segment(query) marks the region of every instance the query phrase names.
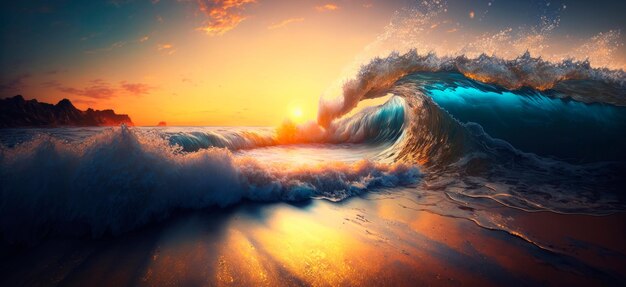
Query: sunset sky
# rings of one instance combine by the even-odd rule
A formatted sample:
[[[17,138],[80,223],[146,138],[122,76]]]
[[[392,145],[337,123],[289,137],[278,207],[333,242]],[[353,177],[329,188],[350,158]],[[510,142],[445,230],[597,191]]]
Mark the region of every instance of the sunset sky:
[[[399,10],[420,6],[411,1],[344,0],[340,1],[187,0],[67,1],[10,1],[0,12],[0,34],[2,45],[0,52],[0,91],[3,98],[21,93],[25,98],[54,103],[68,97],[78,108],[113,109],[117,112],[129,114],[137,125],[154,125],[160,121],[166,121],[171,125],[277,125],[287,117],[315,118],[319,97],[334,83],[341,80],[343,74],[386,29]],[[619,31],[626,27],[626,1],[607,1],[602,5],[581,1],[539,1],[523,4],[506,1],[447,1],[444,20],[425,28],[434,30],[433,41],[458,41],[460,33],[476,35],[493,32],[510,27],[531,26],[541,18],[536,15],[551,5],[557,6],[560,19],[556,47],[611,31],[611,42],[624,43]],[[624,46],[608,44],[619,69],[623,66],[626,55]]]

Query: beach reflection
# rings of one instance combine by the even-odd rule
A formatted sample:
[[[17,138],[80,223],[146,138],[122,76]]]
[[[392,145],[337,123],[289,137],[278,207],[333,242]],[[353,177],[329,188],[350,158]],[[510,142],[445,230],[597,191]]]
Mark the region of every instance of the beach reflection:
[[[457,216],[481,211],[457,208],[461,213],[454,215],[452,202],[442,201],[430,202],[451,212],[448,216],[437,215],[430,208],[426,197],[417,198],[400,192],[389,193],[381,190],[339,203],[316,200],[297,206],[282,203],[266,204],[244,204],[226,210],[199,212],[178,216],[162,224],[104,241],[72,241],[65,243],[51,242],[26,252],[3,270],[4,286],[32,285],[101,286],[375,286],[458,285],[463,286],[544,285],[588,286],[601,283],[615,283],[624,278],[623,265],[626,261],[618,240],[610,242],[574,232],[574,226],[562,224],[574,218],[580,223],[615,228],[616,236],[623,236],[624,216],[594,217],[526,213],[502,209],[493,210],[507,217],[508,225],[518,222],[516,231],[553,248],[551,252],[504,231],[482,228],[468,216]],[[540,230],[528,229],[523,223],[549,220],[553,227]],[[601,247],[607,260],[602,261],[587,254]],[[25,278],[44,281],[19,281]]]
[[[530,284],[568,284],[575,285],[595,283],[584,268],[575,272],[565,272],[569,268],[577,269],[585,265],[578,262],[569,262],[520,239],[503,232],[484,229],[466,219],[446,217],[425,211],[418,211],[402,207],[402,198],[376,200],[356,199],[338,205],[323,201],[314,201],[305,207],[282,204],[254,207],[250,210],[238,210],[227,219],[219,230],[201,230],[202,220],[186,222],[187,226],[174,228],[165,232],[142,276],[141,285],[182,285],[237,286],[241,285],[270,286],[288,285],[335,286],[391,285],[409,286],[417,284],[436,285],[478,285],[483,286],[507,284],[513,279]]]

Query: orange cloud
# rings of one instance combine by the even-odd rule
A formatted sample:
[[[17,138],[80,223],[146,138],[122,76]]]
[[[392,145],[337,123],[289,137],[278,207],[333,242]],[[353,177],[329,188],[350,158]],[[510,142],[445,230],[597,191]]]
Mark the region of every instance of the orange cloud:
[[[282,21],[278,23],[273,24],[267,27],[271,30],[276,29],[284,27],[289,24],[297,22],[301,22],[304,21],[304,18],[291,18]]]
[[[197,0],[200,9],[209,19],[202,25],[204,26],[197,28],[211,36],[221,35],[237,27],[247,17],[241,14],[247,4],[256,3],[256,0]]]
[[[91,98],[98,99],[108,99],[114,96],[116,90],[110,84],[99,79],[96,79],[91,81],[89,86],[82,88],[82,89],[64,86],[60,84],[55,82],[51,82],[49,86],[54,86],[60,91],[64,93]]]
[[[146,84],[140,83],[129,83],[124,81],[121,83],[121,87],[129,93],[135,96],[140,96],[146,94],[147,94],[154,88]]]
[[[321,12],[326,11],[333,11],[339,9],[339,6],[335,4],[331,3],[330,3],[323,5],[314,7],[317,8],[315,9]]]
[[[55,81],[47,82],[42,85],[50,88],[54,88],[61,92],[68,94],[79,96],[92,99],[108,99],[112,98],[121,92],[135,96],[139,96],[147,94],[153,89],[153,87],[142,83],[130,83],[123,81],[120,83],[119,88],[112,84],[101,79],[95,79],[90,81],[88,85],[82,88],[69,87]],[[86,99],[82,99],[85,101],[90,101]]]
[[[157,50],[160,51],[167,53],[169,55],[174,54],[176,50],[174,49],[174,45],[172,44],[167,43],[163,44],[158,44],[157,46]]]

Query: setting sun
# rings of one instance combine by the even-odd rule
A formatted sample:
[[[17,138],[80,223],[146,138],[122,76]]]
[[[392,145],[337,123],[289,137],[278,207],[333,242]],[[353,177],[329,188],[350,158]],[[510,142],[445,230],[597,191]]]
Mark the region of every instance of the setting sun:
[[[301,108],[299,107],[294,107],[291,112],[291,116],[292,120],[297,121],[301,120],[303,116],[303,112]]]

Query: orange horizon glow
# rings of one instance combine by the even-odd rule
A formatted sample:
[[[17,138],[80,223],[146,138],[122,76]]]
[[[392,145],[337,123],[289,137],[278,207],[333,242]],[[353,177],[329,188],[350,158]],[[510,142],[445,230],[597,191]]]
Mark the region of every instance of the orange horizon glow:
[[[204,7],[199,13],[217,14],[221,17],[230,17],[233,12],[246,20],[232,18],[232,27],[217,27],[218,23],[202,23],[206,26],[200,29],[194,24],[183,21],[171,22],[164,16],[154,19],[153,29],[160,31],[137,36],[131,41],[122,41],[104,49],[88,51],[80,56],[85,59],[65,69],[64,73],[32,75],[28,81],[40,83],[26,86],[20,93],[26,98],[54,104],[64,98],[69,98],[78,109],[112,109],[119,114],[128,114],[136,126],[154,126],[163,121],[171,126],[278,126],[287,118],[297,123],[316,119],[319,97],[338,77],[343,68],[352,62],[358,53],[381,32],[389,17],[377,17],[374,11],[355,4],[353,9],[337,9],[337,5],[328,2],[322,12],[312,0],[306,7],[301,3],[290,3],[269,7],[255,1],[243,1],[241,6],[218,9]],[[294,114],[294,103],[298,104],[298,111]],[[198,18],[209,17],[202,14]]]
[[[391,50],[403,52],[414,47],[420,53],[434,52],[442,56],[473,40],[480,51],[489,54],[502,50],[496,42],[506,38],[507,34],[487,30],[480,22],[487,14],[478,8],[458,7],[458,11],[446,10],[441,19],[422,17],[410,17],[399,23],[389,24],[407,5],[400,1],[326,1],[198,0],[193,1],[147,1],[143,3],[114,3],[102,8],[112,15],[133,6],[123,18],[133,20],[128,28],[106,34],[99,25],[94,31],[78,29],[77,35],[60,30],[58,37],[71,37],[72,45],[59,40],[50,42],[50,50],[32,59],[29,67],[7,71],[0,88],[4,87],[2,98],[20,94],[25,98],[54,104],[67,97],[79,109],[113,109],[117,114],[128,114],[136,126],[156,126],[160,121],[172,126],[280,126],[285,119],[297,124],[316,120],[320,96],[338,97],[341,93],[340,84],[354,76],[360,64],[366,63],[374,57],[388,55]],[[575,37],[568,34],[558,36],[548,45],[543,45],[543,36],[531,34],[517,42],[507,53],[517,56],[530,47],[531,54],[550,60],[561,60],[572,47],[580,47],[575,53],[594,60],[594,65],[626,69],[626,49],[613,43],[621,38],[618,29],[602,33]],[[141,17],[132,11],[141,5]],[[100,20],[106,28],[112,22]],[[556,57],[545,57],[543,51]],[[10,58],[20,51],[11,51]],[[400,41],[393,35],[404,37]],[[66,44],[53,46],[57,42]],[[468,52],[469,57],[477,56]]]

